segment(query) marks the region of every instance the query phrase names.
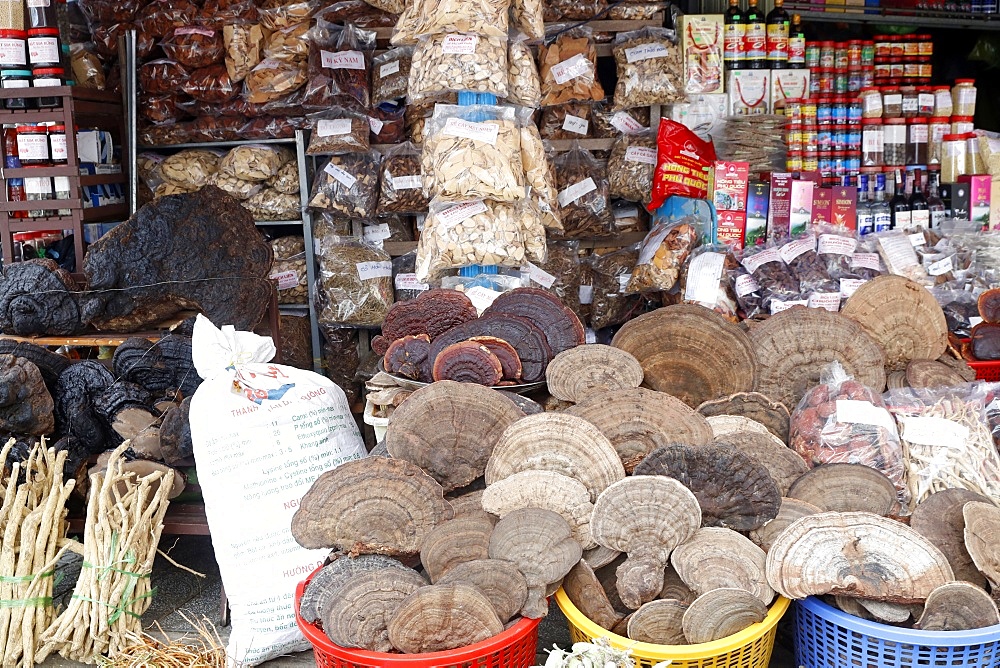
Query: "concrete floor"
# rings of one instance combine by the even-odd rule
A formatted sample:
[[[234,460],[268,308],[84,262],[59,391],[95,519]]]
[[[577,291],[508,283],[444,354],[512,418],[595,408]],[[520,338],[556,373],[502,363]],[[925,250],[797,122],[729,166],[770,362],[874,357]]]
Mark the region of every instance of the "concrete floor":
[[[218,624],[221,582],[210,538],[199,536],[163,537],[161,547],[178,563],[205,574],[206,578],[201,578],[174,566],[161,557],[157,557],[152,576],[152,583],[157,593],[143,618],[144,626],[152,633],[157,633],[157,624],[172,637],[179,637],[191,631],[190,624],[178,613],[182,611],[191,619],[207,618],[214,624]],[[538,663],[543,665],[546,655],[545,651],[555,645],[567,647],[571,644],[565,618],[553,603],[548,617],[539,626]],[[779,638],[770,668],[795,668],[790,649],[790,639],[779,626]],[[310,651],[264,663],[265,668],[280,668],[288,666],[316,666]],[[55,593],[56,600],[71,593],[71,588],[79,569],[79,562],[74,560],[62,566],[66,571],[66,575]],[[56,657],[49,658],[43,665],[51,668],[83,665]],[[220,636],[225,642],[229,634],[229,627],[217,627]]]

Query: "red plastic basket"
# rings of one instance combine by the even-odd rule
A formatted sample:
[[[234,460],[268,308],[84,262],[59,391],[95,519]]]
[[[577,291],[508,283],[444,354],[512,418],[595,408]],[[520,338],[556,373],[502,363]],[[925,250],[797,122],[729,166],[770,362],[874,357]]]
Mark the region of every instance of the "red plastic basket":
[[[296,588],[294,606],[296,620],[301,631],[313,646],[316,665],[320,668],[529,668],[536,664],[536,656],[539,620],[522,619],[504,632],[485,641],[453,650],[415,655],[381,653],[341,647],[332,643],[323,631],[313,624],[308,623],[299,616],[299,604],[306,585],[320,569],[316,569],[306,580],[299,583]]]
[[[967,365],[975,371],[977,380],[991,381],[1000,381],[1000,361],[977,361],[967,360]]]

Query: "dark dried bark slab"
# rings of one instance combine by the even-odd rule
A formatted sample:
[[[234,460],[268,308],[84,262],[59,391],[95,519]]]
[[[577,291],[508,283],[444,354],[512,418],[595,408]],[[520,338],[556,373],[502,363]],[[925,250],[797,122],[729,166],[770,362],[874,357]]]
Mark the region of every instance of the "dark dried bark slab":
[[[96,361],[88,360],[70,365],[60,376],[56,384],[55,407],[55,418],[61,434],[75,436],[92,454],[105,450],[110,434],[110,430],[105,420],[98,412],[95,406],[96,399],[114,383],[114,377],[105,367]]]
[[[502,377],[502,367],[498,358],[485,346],[473,341],[463,341],[445,347],[434,357],[433,374],[434,381],[449,380],[475,383],[491,387],[497,385]]]
[[[69,359],[40,346],[31,343],[6,339],[0,339],[0,355],[10,355],[30,361],[37,367],[51,393],[54,389],[58,377],[70,364]]]
[[[10,355],[0,355],[0,430],[21,434],[41,435],[52,433],[54,429],[53,400],[37,367],[28,360]]]
[[[432,340],[431,358],[435,360],[438,353],[449,345],[480,336],[489,336],[499,338],[509,343],[515,350],[522,364],[522,381],[527,384],[544,379],[545,368],[553,356],[543,331],[530,320],[522,317],[500,314],[484,314],[482,317],[456,326]]]
[[[157,347],[162,355],[167,365],[173,371],[173,381],[172,386],[180,390],[185,397],[192,396],[202,381],[193,365],[192,352],[192,342],[190,336],[186,336],[172,333],[165,336],[157,343]]]
[[[392,342],[385,353],[383,363],[387,372],[398,374],[411,379],[429,381],[431,376],[430,343],[430,338],[426,333],[417,335],[407,335],[397,339]]]
[[[82,331],[85,325],[81,311],[79,288],[68,272],[60,268],[53,260],[37,259],[21,262],[11,263],[4,267],[0,288],[0,332],[22,336],[43,335],[70,335]]]
[[[165,413],[159,430],[160,442],[160,447],[165,463],[172,465],[176,465],[182,460],[193,456],[193,444],[191,436],[189,416],[191,397],[186,397],[177,407],[169,410]]]
[[[111,385],[95,399],[94,405],[97,411],[109,424],[118,412],[131,407],[138,407],[150,411],[153,397],[147,389],[135,383],[119,380]]]
[[[394,303],[388,311],[382,325],[382,334],[372,339],[372,350],[383,356],[393,341],[407,335],[427,334],[432,340],[452,327],[477,318],[478,312],[466,295],[458,291],[449,289],[433,289],[424,292],[414,299]]]
[[[158,393],[174,386],[174,373],[168,366],[159,347],[149,340],[139,337],[130,337],[115,349],[112,362],[113,372],[117,378],[140,385],[151,392]]]
[[[500,362],[502,369],[502,377],[504,380],[519,381],[522,373],[522,366],[516,350],[507,342],[500,338],[488,336],[482,336],[469,339],[484,346],[494,354]]]
[[[978,360],[1000,360],[1000,324],[983,322],[975,326],[971,331],[971,341],[972,355]]]
[[[129,219],[91,245],[84,259],[84,269],[91,292],[85,311],[87,322],[105,331],[133,331],[160,321],[184,309],[198,310],[219,326],[230,324],[238,330],[250,330],[260,322],[269,303],[272,287],[267,277],[272,263],[272,248],[255,227],[252,217],[234,198],[213,186],[208,186],[194,193],[166,196],[144,206]]]
[[[674,478],[689,488],[698,500],[702,510],[703,526],[718,526],[740,531],[757,529],[776,517],[780,508],[781,496],[779,489],[764,466],[749,456],[729,446],[696,446],[672,445],[654,450],[635,468],[634,475],[664,475]]]
[[[565,350],[585,343],[585,330],[579,319],[573,311],[564,305],[556,295],[545,290],[534,288],[519,288],[502,294],[484,311],[484,315],[501,314],[524,317],[535,323],[544,333],[553,357]]]

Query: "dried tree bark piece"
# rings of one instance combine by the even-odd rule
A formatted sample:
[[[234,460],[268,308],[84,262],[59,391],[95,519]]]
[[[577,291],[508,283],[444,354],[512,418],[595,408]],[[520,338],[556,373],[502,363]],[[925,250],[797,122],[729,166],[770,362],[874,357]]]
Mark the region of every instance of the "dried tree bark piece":
[[[420,588],[404,600],[389,623],[389,638],[394,648],[408,654],[443,651],[466,646],[481,642],[502,632],[505,628],[488,598],[474,586],[462,583],[433,585]]]
[[[80,296],[76,293],[79,288],[68,272],[60,268],[54,261],[46,259],[35,259],[22,262],[8,263],[3,269],[3,276],[0,282],[0,331],[21,336],[44,335],[68,335],[80,332],[84,327]]]
[[[546,367],[552,357],[552,353],[543,331],[531,319],[503,314],[488,314],[484,313],[483,317],[460,324],[444,332],[432,340],[431,356],[433,360],[447,346],[479,336],[490,336],[502,339],[510,344],[515,350],[522,364],[522,380],[525,384],[543,380]]]
[[[11,433],[38,435],[51,434],[54,430],[54,401],[37,366],[26,359],[0,353],[0,431]]]
[[[444,347],[434,358],[432,376],[435,381],[446,380],[479,384],[492,387],[498,384],[503,375],[501,363],[497,357],[485,346],[472,341],[463,341]]]
[[[527,584],[525,578],[513,563],[496,559],[480,559],[457,564],[446,572],[437,584],[465,583],[473,586],[488,598],[501,622],[505,623],[515,616],[524,604],[527,597]]]
[[[115,380],[111,372],[98,362],[90,360],[73,364],[60,374],[56,384],[55,398],[55,419],[64,434],[74,436],[94,454],[106,450],[109,433],[107,424],[97,411],[95,404],[97,399]]]
[[[398,374],[411,379],[429,382],[431,377],[429,356],[430,350],[430,338],[426,333],[417,335],[408,335],[397,339],[390,344],[384,356],[384,367],[387,372]]]
[[[415,299],[397,302],[390,307],[382,324],[382,334],[372,339],[372,349],[380,355],[384,355],[390,343],[406,335],[427,334],[432,340],[441,334],[455,326],[477,318],[478,314],[470,299],[459,291],[447,289],[432,289],[422,293]]]
[[[563,305],[559,298],[547,291],[535,288],[518,288],[499,295],[484,313],[484,316],[498,314],[523,317],[531,321],[543,331],[552,355],[557,355],[565,350],[585,344],[585,332],[582,324],[574,312]]]

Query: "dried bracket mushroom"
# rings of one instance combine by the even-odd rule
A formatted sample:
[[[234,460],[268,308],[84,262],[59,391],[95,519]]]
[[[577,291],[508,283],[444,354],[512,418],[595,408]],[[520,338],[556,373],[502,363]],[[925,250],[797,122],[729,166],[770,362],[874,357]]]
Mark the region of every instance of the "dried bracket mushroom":
[[[924,609],[915,626],[925,631],[958,631],[976,629],[1000,624],[1000,615],[996,603],[988,593],[980,587],[966,582],[952,582],[940,586],[931,592],[924,604]]]
[[[492,387],[498,385],[503,376],[503,368],[498,357],[485,345],[470,340],[455,343],[441,349],[434,357],[432,375],[433,381],[452,380],[464,383],[472,383]]]
[[[597,394],[602,397],[617,390],[637,388],[641,384],[643,376],[642,368],[638,361],[627,352],[603,344],[594,344],[574,347],[563,351],[555,356],[546,369],[546,381],[550,393],[560,400],[578,403],[582,401],[589,395]]]
[[[987,497],[962,488],[949,488],[931,494],[914,508],[910,518],[910,526],[931,541],[947,558],[957,579],[966,581],[981,587],[987,587],[987,581],[976,566],[965,545],[965,521],[962,510],[966,504],[973,501],[991,503]]]
[[[493,530],[493,522],[488,518],[481,516],[467,516],[446,521],[435,527],[422,541],[420,549],[420,561],[431,582],[436,584],[450,570],[458,564],[488,557],[489,540]]]
[[[749,532],[749,538],[767,553],[776,538],[793,522],[805,516],[822,512],[822,509],[810,503],[796,499],[784,497],[781,501],[781,505],[777,516],[760,528]]]
[[[458,564],[448,570],[435,584],[465,583],[473,586],[488,598],[501,622],[505,623],[515,616],[525,603],[527,596],[527,584],[524,576],[515,565],[508,561],[493,559],[479,559]]]
[[[435,357],[444,348],[455,343],[480,337],[494,337],[505,341],[514,348],[522,367],[521,379],[525,384],[543,380],[546,366],[551,358],[551,352],[541,325],[527,318],[502,314],[485,314],[481,317],[455,326],[433,339],[432,343],[431,358]]]
[[[796,481],[810,470],[808,465],[798,453],[788,447],[774,435],[765,431],[765,433],[741,432],[716,437],[713,442],[719,445],[728,445],[754,458],[765,466],[774,481],[783,495],[788,494],[789,490]]]
[[[453,327],[477,318],[477,310],[468,297],[459,291],[447,289],[432,289],[423,292],[413,300],[402,301],[394,303],[388,312],[382,325],[382,334],[372,340],[372,349],[378,354],[384,354],[389,344],[406,335],[427,334],[432,340]]]
[[[598,546],[591,536],[590,524],[593,508],[588,490],[584,484],[574,478],[550,470],[525,470],[490,484],[482,495],[481,506],[486,512],[502,518],[514,510],[531,507],[551,510],[561,515],[571,526],[574,537],[586,551]]]
[[[770,604],[775,594],[767,581],[765,570],[766,552],[742,535],[729,529],[707,527],[700,529],[689,539],[675,549],[671,555],[670,561],[680,578],[691,590],[700,595],[719,588],[733,588],[742,589],[753,595],[766,605]]]
[[[389,639],[388,626],[404,599],[412,593],[426,586],[426,581],[415,571],[395,567],[355,574],[338,587],[323,619],[323,630],[334,643],[343,647],[354,647],[379,652],[388,652],[394,649]]]
[[[763,621],[767,613],[767,608],[758,598],[740,589],[723,588],[709,591],[698,598],[689,606],[682,619],[682,626],[687,642],[694,644],[711,642],[734,634],[753,624]]]
[[[537,323],[543,332],[552,355],[557,355],[562,352],[585,343],[585,330],[577,315],[562,304],[558,297],[547,291],[535,288],[516,288],[498,296],[484,312],[483,316],[498,315],[521,317]]]
[[[629,617],[627,628],[627,634],[629,639],[642,642],[666,645],[685,645],[687,641],[683,633],[682,621],[688,605],[674,599],[658,599],[645,604]]]
[[[991,503],[972,501],[964,505],[963,514],[965,521],[965,545],[976,566],[989,582],[992,592],[1000,585],[1000,558],[998,558],[996,537],[1000,528],[1000,509]]]
[[[585,559],[581,559],[570,571],[563,580],[562,586],[566,594],[574,604],[588,619],[609,630],[622,620],[623,614],[615,610],[594,571]]]
[[[339,554],[312,577],[305,589],[299,603],[299,615],[309,623],[323,622],[338,587],[356,574],[389,568],[409,569],[400,562],[390,557],[379,555],[361,555],[355,558]]]
[[[475,644],[501,633],[504,627],[488,598],[474,586],[461,583],[448,584],[437,584],[417,589],[399,606],[388,625],[388,635],[393,648],[407,654],[442,651]]]
[[[818,466],[796,480],[787,492],[787,496],[810,503],[826,511],[846,512],[855,511],[871,513],[884,516],[889,515],[898,509],[897,492],[891,480],[879,471],[861,464],[835,463]]]
[[[788,443],[789,431],[790,410],[785,405],[758,392],[741,392],[714,400],[706,401],[696,409],[707,417],[719,415],[734,415],[749,418],[765,426],[772,433],[784,442]]]

